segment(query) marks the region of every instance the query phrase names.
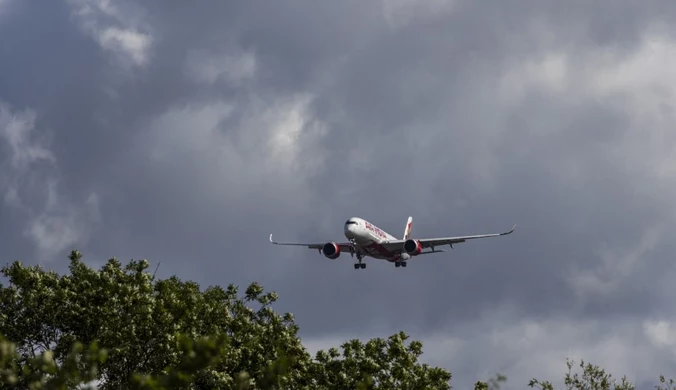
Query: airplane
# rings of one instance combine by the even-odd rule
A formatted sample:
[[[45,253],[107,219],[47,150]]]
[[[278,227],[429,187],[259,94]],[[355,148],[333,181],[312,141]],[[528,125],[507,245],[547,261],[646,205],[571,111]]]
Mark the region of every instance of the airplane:
[[[371,223],[362,218],[352,217],[345,222],[344,233],[349,242],[307,243],[275,242],[270,234],[269,241],[274,245],[306,246],[310,249],[317,249],[319,253],[332,260],[337,259],[343,251],[350,253],[352,257],[357,256],[357,261],[354,265],[354,269],[363,269],[367,267],[363,260],[365,256],[394,263],[395,267],[406,267],[408,260],[416,256],[441,252],[445,251],[436,248],[448,244],[452,250],[454,244],[465,242],[466,240],[501,236],[511,234],[516,228],[516,224],[509,232],[451,237],[414,239],[411,235],[413,218],[409,216],[402,239],[398,239]],[[428,248],[432,250],[422,251]]]

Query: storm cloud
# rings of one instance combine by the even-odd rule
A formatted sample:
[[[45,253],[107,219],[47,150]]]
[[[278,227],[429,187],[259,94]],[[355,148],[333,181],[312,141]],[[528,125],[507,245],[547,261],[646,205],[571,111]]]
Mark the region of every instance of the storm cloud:
[[[676,303],[672,300],[676,174],[676,45],[673,24],[676,5],[665,2],[512,1],[491,3],[454,0],[401,0],[325,2],[184,2],[80,0],[40,3],[1,0],[0,5],[0,175],[3,257],[66,271],[68,250],[78,248],[93,267],[110,257],[146,259],[161,264],[158,274],[195,280],[203,285],[258,282],[281,295],[277,310],[294,312],[304,341],[314,351],[352,338],[383,337],[402,329],[424,343],[424,361],[450,369],[456,389],[500,371],[508,375],[510,388],[523,388],[531,376],[561,381],[567,357],[589,360],[645,386],[676,366]],[[321,242],[342,240],[342,224],[349,216],[361,216],[399,237],[410,214],[414,217],[413,234],[421,237],[500,232],[519,224],[514,235],[457,245],[453,250],[412,261],[405,270],[384,262],[370,261],[366,270],[354,271],[349,255],[332,261],[308,249],[270,246],[267,235],[286,241]]]

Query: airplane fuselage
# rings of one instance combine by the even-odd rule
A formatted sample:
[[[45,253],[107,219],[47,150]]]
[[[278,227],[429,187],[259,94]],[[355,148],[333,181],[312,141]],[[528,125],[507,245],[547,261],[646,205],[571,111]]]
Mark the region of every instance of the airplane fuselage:
[[[397,240],[397,238],[364,219],[356,217],[352,217],[344,224],[344,233],[347,239],[355,244],[357,250],[370,257],[394,262],[404,260],[408,260],[411,256],[405,253],[394,252],[387,249],[382,244],[392,240]]]

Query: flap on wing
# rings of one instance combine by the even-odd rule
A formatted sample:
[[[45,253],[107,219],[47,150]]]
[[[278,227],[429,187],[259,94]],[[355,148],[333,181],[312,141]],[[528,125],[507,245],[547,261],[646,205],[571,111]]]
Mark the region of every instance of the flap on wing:
[[[427,248],[445,245],[447,245],[465,242],[465,239],[459,238],[440,238],[438,239],[432,239],[420,240],[420,242],[423,248]]]

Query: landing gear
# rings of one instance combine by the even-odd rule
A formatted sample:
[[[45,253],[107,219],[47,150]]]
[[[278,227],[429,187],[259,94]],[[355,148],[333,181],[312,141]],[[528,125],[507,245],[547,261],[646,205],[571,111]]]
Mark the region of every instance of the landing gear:
[[[407,266],[407,262],[405,261],[396,261],[395,263],[395,267],[405,267]]]
[[[357,255],[358,263],[355,263],[354,265],[354,269],[364,269],[366,268],[366,264],[362,262],[363,256],[363,255],[358,253]]]

